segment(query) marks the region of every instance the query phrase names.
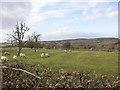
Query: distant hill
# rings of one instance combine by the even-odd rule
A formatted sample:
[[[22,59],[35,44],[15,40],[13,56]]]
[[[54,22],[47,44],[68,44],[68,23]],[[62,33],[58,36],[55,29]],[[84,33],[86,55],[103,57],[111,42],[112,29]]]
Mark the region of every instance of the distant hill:
[[[83,39],[79,38],[81,39],[69,39],[63,40],[49,41],[41,41],[39,42],[43,44],[40,45],[41,48],[52,49],[62,49],[66,48],[64,46],[66,42],[69,42],[70,44],[70,48],[68,49],[80,49],[78,50],[84,49],[88,49],[88,50],[92,48],[95,50],[118,50],[118,48],[120,44],[120,39],[116,38],[97,38],[87,39],[83,38],[85,39],[81,38]],[[5,42],[0,45],[1,47],[2,45],[2,47],[6,45],[10,46],[9,45],[9,43],[5,43]]]
[[[55,43],[58,44],[62,44],[66,42],[71,42],[69,43],[74,44],[78,43],[84,45],[99,45],[97,44],[102,45],[106,45],[118,43],[118,40],[120,39],[116,38],[95,38],[91,39],[69,39],[65,40],[51,41],[41,41],[42,43],[47,44]]]

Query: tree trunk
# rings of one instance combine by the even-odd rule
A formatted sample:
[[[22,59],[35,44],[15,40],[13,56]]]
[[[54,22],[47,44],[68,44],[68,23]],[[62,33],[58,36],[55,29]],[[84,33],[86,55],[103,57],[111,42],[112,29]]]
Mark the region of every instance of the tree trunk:
[[[36,48],[34,48],[35,53],[36,52]]]
[[[21,48],[22,50],[21,41],[19,41],[18,50],[18,56],[20,56]]]
[[[20,56],[21,48],[22,47],[18,47],[18,56]]]

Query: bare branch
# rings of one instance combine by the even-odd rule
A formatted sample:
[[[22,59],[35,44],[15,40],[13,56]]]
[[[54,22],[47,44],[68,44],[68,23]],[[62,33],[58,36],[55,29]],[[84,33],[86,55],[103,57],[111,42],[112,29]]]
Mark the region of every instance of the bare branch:
[[[7,34],[7,35],[12,37],[16,40],[20,40],[20,39],[15,37],[15,36],[11,34]]]
[[[16,71],[20,71],[30,75],[35,77],[36,78],[40,79],[42,78],[32,73],[22,69],[13,68],[5,66],[2,66],[3,69],[11,69]]]

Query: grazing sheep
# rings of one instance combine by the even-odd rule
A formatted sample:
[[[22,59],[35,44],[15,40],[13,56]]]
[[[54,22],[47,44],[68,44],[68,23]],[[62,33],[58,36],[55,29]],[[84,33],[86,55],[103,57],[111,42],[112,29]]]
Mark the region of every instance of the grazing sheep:
[[[47,53],[42,53],[41,55],[42,59],[44,57],[49,57],[51,56]]]
[[[42,58],[46,56],[45,55],[43,52],[41,55]]]
[[[26,55],[22,53],[20,53],[20,57],[26,58]]]
[[[9,59],[5,56],[1,56],[1,61],[3,62],[7,62],[8,60]]]
[[[45,53],[45,57],[49,57],[50,55],[47,53]]]
[[[90,51],[93,51],[93,48],[90,48]]]
[[[8,52],[4,52],[4,55],[10,55],[10,53]]]
[[[13,55],[13,60],[17,60],[17,56],[15,55]]]
[[[68,51],[71,52],[71,50]]]
[[[67,50],[64,50],[64,52],[67,52]]]
[[[70,52],[71,52],[71,50],[64,50],[64,52],[67,52],[65,53]]]

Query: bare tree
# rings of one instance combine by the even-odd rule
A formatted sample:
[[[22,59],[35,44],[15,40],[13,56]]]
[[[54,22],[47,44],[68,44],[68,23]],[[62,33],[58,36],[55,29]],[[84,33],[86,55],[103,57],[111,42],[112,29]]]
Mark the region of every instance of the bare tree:
[[[14,37],[9,36],[9,38],[5,40],[8,42],[9,42],[13,47],[16,41],[12,38]]]
[[[28,35],[27,40],[28,38],[27,44],[26,42],[26,46],[32,49],[33,47],[34,49],[35,53],[37,49],[38,48],[40,47],[40,41],[39,43],[40,39],[40,36],[42,35],[38,34],[36,34],[35,31],[32,35]]]
[[[37,35],[34,31],[33,38],[33,39],[35,43],[34,44],[34,49],[36,53],[36,51],[39,46],[39,42],[38,41],[40,40],[40,36],[42,35],[38,34]]]
[[[18,21],[15,27],[15,30],[13,30],[12,34],[6,34],[10,36],[9,37],[13,38],[13,41],[16,41],[18,48],[18,57],[20,55],[20,51],[21,51],[23,45],[23,41],[25,34],[25,32],[29,30],[29,29],[26,25],[26,24],[22,22],[18,23]]]
[[[32,35],[28,35],[27,37],[27,41],[25,45],[27,48],[32,48],[30,49],[34,48],[34,41]]]

